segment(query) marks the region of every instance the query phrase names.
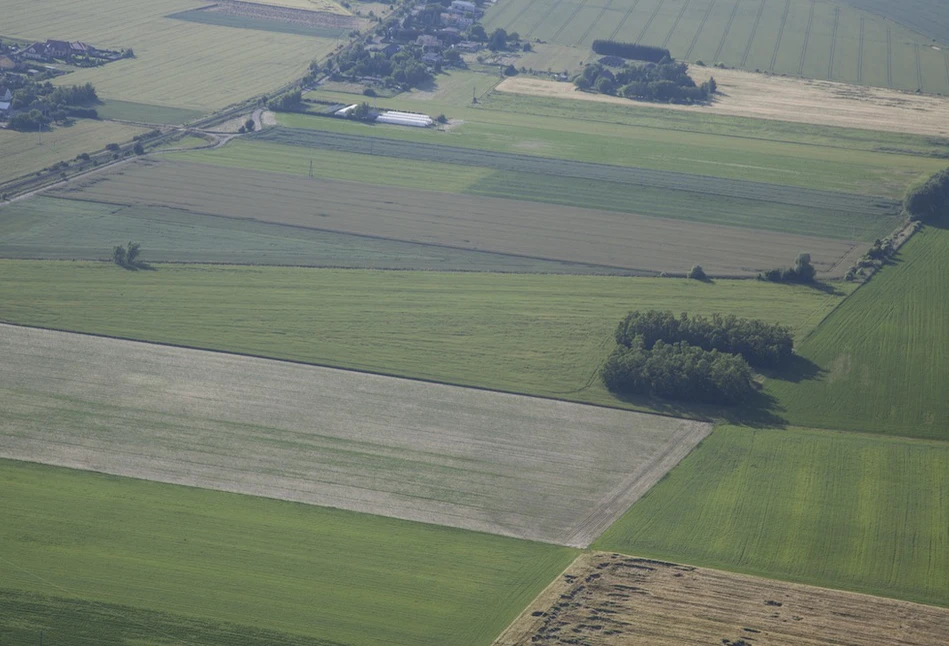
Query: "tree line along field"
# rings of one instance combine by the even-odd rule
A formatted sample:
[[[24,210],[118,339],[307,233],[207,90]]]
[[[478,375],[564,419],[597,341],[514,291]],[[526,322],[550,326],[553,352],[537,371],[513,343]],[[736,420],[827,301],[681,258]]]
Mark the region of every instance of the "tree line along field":
[[[85,645],[112,643],[192,643],[249,646],[269,644],[316,646],[369,644],[486,646],[578,553],[569,548],[313,506],[0,459],[0,497],[5,514],[0,536],[0,636],[4,643],[38,643],[42,631],[46,642]]]
[[[830,431],[720,427],[595,542],[593,548],[937,605],[949,606],[949,555],[947,470],[949,466],[949,443]]]
[[[761,639],[774,646],[858,644],[862,646],[889,646],[896,639],[907,646],[928,646],[940,642],[949,629],[949,610],[936,607],[788,583],[603,552],[589,552],[583,554],[537,598],[495,642],[495,646],[515,646],[535,642],[554,644],[595,643],[605,646],[640,643],[656,646],[679,646],[683,644],[748,643],[741,638]]]
[[[697,409],[654,401],[621,402],[605,390],[596,375],[614,343],[615,325],[632,309],[647,307],[706,314],[728,313],[790,325],[799,340],[842,300],[840,294],[753,281],[718,281],[709,284],[690,280],[479,273],[392,272],[254,267],[163,265],[156,271],[129,272],[103,263],[0,261],[0,321],[247,354],[541,396],[694,416]]]
[[[948,142],[936,138],[855,131],[841,128],[811,127],[753,119],[717,118],[691,114],[643,108],[651,117],[634,117],[638,108],[595,103],[584,115],[586,105],[575,101],[492,93],[488,101],[499,108],[451,112],[466,121],[448,132],[378,127],[307,115],[279,114],[279,124],[293,128],[534,156],[624,166],[901,199],[908,184],[944,168]],[[704,127],[697,122],[709,120]]]
[[[949,273],[945,261],[949,246],[949,230],[945,217],[915,235],[901,250],[894,263],[884,268],[866,285],[855,293],[799,346],[798,352],[821,368],[815,379],[794,384],[786,382],[768,383],[768,390],[782,401],[787,410],[788,418],[796,424],[932,438],[949,439],[949,400],[946,396],[949,377],[949,305],[942,296],[949,292]]]
[[[0,372],[0,457],[319,505],[584,548],[710,432],[708,423],[269,360],[36,329],[0,325],[0,348],[6,358]]]
[[[645,272],[686,272],[694,264],[701,264],[711,276],[752,276],[771,267],[777,257],[792,259],[806,248],[823,275],[841,275],[851,263],[847,257],[863,253],[850,241],[659,218],[644,215],[497,198],[488,198],[277,174],[187,162],[138,160],[111,170],[81,178],[49,194],[61,197],[135,207],[159,205],[198,213],[409,242]]]
[[[335,40],[206,25],[166,18],[167,14],[203,6],[200,2],[189,0],[161,0],[145,3],[116,0],[11,0],[4,5],[4,35],[31,40],[61,39],[80,40],[99,47],[134,49],[135,58],[118,61],[103,67],[80,70],[60,78],[59,83],[78,84],[92,82],[101,98],[141,104],[141,120],[145,120],[156,106],[207,112],[270,91],[303,75],[310,61],[327,53],[335,46]],[[139,110],[125,109],[122,117],[134,120]]]
[[[588,50],[594,39],[610,39],[668,48],[676,59],[709,64],[720,62],[735,68],[932,93],[949,93],[949,59],[942,44],[948,42],[944,35],[938,43],[900,24],[847,4],[820,0],[606,0],[594,4],[567,0],[500,0],[485,16],[486,29],[501,27],[527,38],[549,41]],[[889,11],[904,16],[913,16],[913,8]]]

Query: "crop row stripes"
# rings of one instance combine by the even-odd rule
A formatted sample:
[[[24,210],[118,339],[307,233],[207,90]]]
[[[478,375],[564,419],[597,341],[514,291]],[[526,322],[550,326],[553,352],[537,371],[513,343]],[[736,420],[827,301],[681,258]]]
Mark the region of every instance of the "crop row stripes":
[[[661,45],[664,49],[667,46],[673,35],[685,12],[688,10],[691,0],[685,0],[674,22],[663,41]]]
[[[623,27],[637,7],[641,0],[634,0],[633,4],[630,7],[611,34],[610,39],[615,39],[617,35]],[[609,1],[612,3],[612,0]]]
[[[834,20],[831,37],[831,46],[829,59],[827,76],[828,80],[832,80],[835,59],[836,45],[840,16],[840,8],[835,6],[834,15]]]
[[[645,35],[653,22],[657,16],[663,4],[664,0],[659,0],[655,8],[647,21],[644,25],[638,36],[634,42],[638,44],[642,39]]]

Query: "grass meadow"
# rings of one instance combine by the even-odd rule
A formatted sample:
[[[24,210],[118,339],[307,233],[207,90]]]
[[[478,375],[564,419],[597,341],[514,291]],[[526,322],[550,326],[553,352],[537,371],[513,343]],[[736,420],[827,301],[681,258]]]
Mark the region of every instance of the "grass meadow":
[[[207,25],[166,18],[168,14],[199,7],[202,3],[191,0],[158,0],[146,3],[115,0],[10,0],[4,4],[4,34],[34,40],[59,39],[80,40],[102,48],[132,48],[136,58],[114,62],[102,67],[78,71],[63,77],[59,82],[71,84],[90,82],[96,87],[100,98],[142,104],[139,110],[124,108],[122,118],[145,121],[154,117],[156,106],[203,112],[219,109],[257,94],[265,93],[302,76],[310,61],[327,53],[335,46],[335,40],[269,32]]]
[[[282,268],[163,265],[156,271],[128,272],[106,263],[0,261],[0,321],[228,351],[512,392],[675,413],[690,410],[657,402],[619,402],[603,388],[596,374],[612,347],[615,324],[631,309],[648,308],[757,317],[791,326],[799,339],[814,327],[839,303],[843,295],[753,281],[717,281],[709,284],[690,280],[468,273],[348,271]]]
[[[0,461],[0,498],[5,515],[0,531],[0,638],[6,643],[38,643],[41,630],[49,644],[135,643],[140,644],[195,643],[228,645],[301,644],[305,646],[375,645],[487,645],[577,555],[577,550],[484,534],[305,505],[18,462]]]
[[[593,544],[594,548],[926,603],[949,606],[949,534],[945,531],[949,523],[949,443],[839,432],[792,429],[781,430],[720,427]]]
[[[767,388],[786,407],[788,418],[795,424],[931,438],[949,439],[949,399],[946,395],[949,384],[949,304],[944,297],[949,291],[949,273],[945,261],[949,248],[949,230],[945,219],[936,226],[927,226],[903,247],[892,265],[884,268],[846,301],[812,334],[800,344],[797,352],[822,368],[816,379],[799,382],[772,382]]]
[[[863,0],[846,3],[800,0],[617,0],[594,7],[576,0],[501,0],[488,11],[484,20],[487,30],[501,27],[525,37],[576,47],[578,52],[587,52],[595,39],[611,39],[669,48],[675,58],[689,61],[720,62],[735,68],[814,78],[882,86],[901,90],[949,93],[948,62],[942,50],[931,47],[929,27],[921,33],[854,6],[877,10],[884,0]],[[883,11],[917,29],[938,12],[929,0],[917,0],[914,6]],[[948,22],[941,18],[940,42],[949,42]],[[877,58],[883,59],[885,74],[875,75]]]
[[[107,143],[119,143],[130,140],[133,136],[142,133],[145,129],[128,125],[94,120],[80,119],[68,127],[55,127],[50,132],[35,133],[23,133],[0,128],[0,148],[3,152],[3,162],[0,166],[0,183],[9,181],[28,174],[39,171],[60,161],[72,161],[77,155],[104,149]]]

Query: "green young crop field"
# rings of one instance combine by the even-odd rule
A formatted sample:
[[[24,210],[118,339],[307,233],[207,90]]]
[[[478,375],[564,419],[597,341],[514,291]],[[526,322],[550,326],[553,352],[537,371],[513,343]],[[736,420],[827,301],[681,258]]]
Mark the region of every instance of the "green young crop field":
[[[0,461],[0,497],[5,517],[0,529],[0,642],[15,644],[39,643],[41,630],[47,644],[99,645],[105,643],[193,643],[243,646],[284,645],[323,646],[418,645],[486,645],[577,555],[573,549],[312,506],[23,463]]]
[[[695,451],[633,507],[594,544],[594,548],[735,571],[934,604],[949,606],[949,476],[949,443],[858,434],[790,429],[776,430],[724,427],[716,429]]]
[[[949,231],[944,220],[939,226],[927,226],[902,248],[894,265],[884,268],[865,286],[859,290],[802,343],[798,352],[821,367],[819,378],[798,383],[780,382],[769,384],[769,391],[779,398],[791,422],[826,428],[838,428],[931,438],[949,439],[949,396],[949,303],[944,296],[949,293],[949,271],[945,262],[949,249]]]
[[[888,0],[843,0],[850,5],[883,16],[917,31],[941,43],[949,43],[949,13],[943,0],[902,0],[895,2]]]
[[[613,112],[591,113],[592,120],[577,119],[564,104],[580,103],[567,100],[555,101],[527,97],[517,112],[484,109],[458,113],[466,122],[447,132],[360,124],[347,121],[296,114],[279,114],[278,121],[287,127],[362,137],[369,137],[601,164],[606,159],[611,165],[712,176],[721,178],[901,199],[907,185],[944,167],[945,160],[916,154],[949,153],[944,142],[921,137],[873,133],[843,129],[800,127],[800,136],[791,132],[798,124],[775,125],[774,130],[757,125],[779,123],[752,119],[722,120],[705,132],[691,114],[689,119],[678,119],[681,113],[644,108],[654,119],[643,117],[641,123],[613,122],[622,118]],[[505,93],[494,93],[490,99],[514,110]],[[550,107],[551,117],[532,116],[535,105]],[[747,124],[747,136],[741,136],[741,123]],[[418,109],[418,105],[395,104],[408,109]],[[879,152],[879,148],[907,152]]]
[[[747,277],[771,268],[779,257],[790,263],[803,249],[810,253],[822,277],[839,277],[868,244],[854,245],[850,240],[814,237],[615,212],[508,199],[471,196],[272,173],[178,161],[139,160],[77,180],[50,192],[54,196],[141,208],[157,205],[203,214],[391,240],[606,267],[648,274],[663,272],[685,274],[693,264],[701,264],[710,275]],[[740,191],[755,190],[743,183],[724,188]],[[817,198],[804,193],[800,199]]]
[[[731,67],[894,88],[902,90],[949,93],[949,62],[942,48],[934,47],[927,36],[846,4],[815,0],[616,0],[594,5],[573,0],[500,0],[485,15],[486,29],[501,27],[525,37],[577,47],[579,52],[587,52],[594,39],[611,39],[669,48],[674,57],[688,61],[721,62]],[[915,18],[914,25],[926,21],[925,14],[941,11],[930,7],[924,12],[901,8],[889,12]],[[882,4],[882,0],[857,0],[862,2]],[[941,28],[942,43],[949,42]],[[947,23],[942,10],[942,24]]]
[[[22,133],[0,128],[0,150],[2,150],[3,162],[0,166],[0,184],[37,171],[61,161],[70,161],[82,153],[89,153],[104,149],[106,144],[124,142],[145,131],[141,128],[117,123],[80,119],[68,127],[55,127],[52,131],[40,133]]]
[[[105,263],[0,261],[0,321],[236,352],[593,403],[624,405],[606,391],[595,374],[612,347],[615,324],[632,308],[654,308],[705,313],[732,313],[790,325],[799,339],[820,322],[842,297],[816,290],[751,281],[717,281],[713,283],[672,279],[418,272],[396,272],[164,265],[154,272],[127,272]],[[695,410],[656,402],[632,402],[631,407],[673,413]]]
[[[144,3],[118,0],[9,0],[4,3],[4,33],[14,37],[36,40],[57,39],[77,39],[102,48],[132,48],[136,56],[100,67],[78,71],[61,78],[62,83],[94,83],[101,98],[144,104],[140,111],[124,110],[125,118],[135,119],[138,112],[145,121],[153,110],[150,105],[206,112],[274,89],[303,75],[310,61],[327,53],[335,46],[335,40],[209,25],[165,18],[169,14],[202,6],[197,0],[156,0]]]

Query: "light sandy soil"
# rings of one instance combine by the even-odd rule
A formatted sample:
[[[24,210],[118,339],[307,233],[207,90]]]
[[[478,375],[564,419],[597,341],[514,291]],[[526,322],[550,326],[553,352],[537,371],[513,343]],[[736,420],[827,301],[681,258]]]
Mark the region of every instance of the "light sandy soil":
[[[583,644],[587,646],[705,646],[714,644],[760,646],[934,646],[945,643],[949,630],[949,609],[705,569],[646,560],[615,554],[593,552],[582,555],[495,641],[495,646],[518,646],[532,644]]]
[[[579,547],[587,545],[710,433],[710,424],[598,407],[262,359],[28,328],[0,326],[0,457],[321,505]]]
[[[713,69],[691,66],[690,73],[698,84],[713,76],[718,84],[719,94],[710,106],[688,106],[632,101],[623,98],[579,91],[570,83],[523,77],[511,77],[499,84],[495,90],[528,95],[602,102],[685,111],[894,132],[900,132],[949,137],[949,98],[913,94],[841,83],[776,76],[733,70]]]

